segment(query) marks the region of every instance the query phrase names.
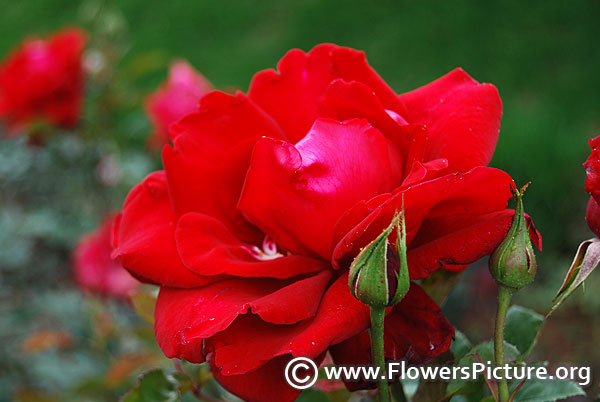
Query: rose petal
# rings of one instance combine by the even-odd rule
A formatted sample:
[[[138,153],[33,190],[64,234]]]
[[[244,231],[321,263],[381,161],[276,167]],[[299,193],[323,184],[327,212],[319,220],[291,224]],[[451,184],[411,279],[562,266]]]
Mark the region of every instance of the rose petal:
[[[408,127],[406,121],[399,124],[385,108],[372,90],[364,84],[356,81],[349,82],[339,79],[333,81],[327,89],[322,103],[320,115],[340,121],[348,120],[354,118],[365,118],[387,138],[389,144],[390,158],[392,166],[392,181],[396,186],[400,184],[402,178],[404,166],[408,156],[407,154],[412,141],[413,127]]]
[[[313,252],[326,259],[329,257],[333,227],[344,211],[359,201],[390,189],[390,166],[386,141],[379,131],[373,128],[364,120],[353,120],[342,123],[328,119],[319,119],[305,138],[294,146],[290,144],[265,138],[258,141],[254,150],[250,167],[238,206],[248,219],[259,227],[285,249],[300,253]]]
[[[504,238],[510,227],[515,210],[507,210],[481,215],[461,215],[437,218],[427,220],[422,223],[421,229],[411,244],[411,248],[407,254],[412,279],[422,279],[438,269],[454,270],[451,266],[459,266],[460,269],[486,255],[491,254]]]
[[[595,199],[597,204],[600,200],[600,136],[599,136],[589,140],[589,144],[592,149],[591,154],[583,165],[585,168],[586,172],[585,191],[592,195]]]
[[[320,106],[320,116],[342,121],[354,118],[365,118],[375,127],[387,136],[393,138],[406,123],[400,124],[389,114],[373,90],[363,83],[356,81],[347,82],[342,79],[335,79],[327,88]]]
[[[257,139],[263,136],[274,138],[284,138],[284,134],[273,120],[263,112],[250,100],[241,93],[234,96],[215,91],[202,98],[199,112],[190,114],[170,127],[175,147],[164,147],[163,152],[163,161],[169,185],[169,190],[175,213],[179,216],[189,212],[199,212],[211,215],[222,221],[241,239],[252,242],[261,241],[262,237],[258,230],[247,223],[236,208],[236,206],[250,161],[252,150]]]
[[[210,216],[196,213],[188,213],[180,218],[175,233],[177,248],[185,266],[195,273],[202,275],[214,275],[225,274],[243,277],[262,277],[287,278],[303,274],[329,269],[329,265],[324,261],[314,258],[300,255],[272,256],[263,253],[256,247],[251,244],[243,243],[232,234],[222,222]]]
[[[400,189],[391,196],[379,196],[370,202],[359,204],[341,218],[337,225],[347,231],[335,247],[332,259],[334,267],[346,267],[359,250],[381,233],[391,220],[395,212],[404,208],[406,215],[407,241],[410,249],[412,240],[417,233],[423,220],[437,217],[459,215],[478,215],[505,209],[508,200],[511,196],[512,179],[504,172],[493,168],[479,167],[463,174],[451,174],[404,189]],[[344,231],[335,229],[336,236],[342,235]]]
[[[292,324],[311,317],[315,315],[319,306],[321,299],[332,276],[332,270],[325,270],[305,279],[301,279],[279,290],[252,302],[251,307],[253,313],[258,315],[265,321],[277,324]]]
[[[113,241],[116,246],[111,256],[113,258],[119,257],[121,264],[137,277],[147,282],[176,287],[190,287],[201,286],[222,278],[216,277],[204,277],[194,274],[183,265],[176,250],[174,234],[175,224],[175,217],[172,212],[169,200],[164,172],[160,171],[151,174],[141,183],[132,189],[125,202],[121,216],[115,223]]]
[[[210,337],[230,326],[238,316],[250,311],[265,321],[278,324],[292,324],[313,317],[316,313],[326,286],[331,276],[331,271],[324,271],[313,276],[292,282],[273,279],[228,279],[203,287],[191,289],[179,289],[162,287],[156,304],[155,315],[155,330],[157,342],[166,356],[172,358],[182,358],[194,362],[202,362],[204,358],[202,352],[203,339]]]
[[[306,326],[305,322],[292,325],[278,325],[267,323],[258,317],[251,315],[244,315],[238,317],[228,328],[207,339],[205,343],[205,353],[214,353],[214,365],[220,368],[222,374],[227,376],[241,374],[253,371],[262,366],[274,358],[290,352],[285,350],[292,338]]]
[[[401,95],[400,99],[405,103],[407,110],[406,119],[409,123],[426,125],[429,133],[424,161],[443,158],[448,159],[449,163],[448,172],[464,172],[476,166],[486,166],[490,161],[497,142],[502,112],[502,104],[496,88],[490,84],[480,84],[461,69],[456,69],[427,85]]]
[[[437,159],[424,163],[415,161],[402,183],[402,188],[406,188],[410,186],[415,185],[421,182],[434,179],[439,173],[441,171],[445,170],[448,166],[448,161],[445,159]]]
[[[586,220],[589,228],[595,235],[600,237],[600,207],[595,199],[592,195],[589,200],[587,205],[586,212]]]
[[[289,51],[278,63],[278,72],[271,69],[260,72],[254,76],[249,89],[249,97],[268,113],[275,118],[287,134],[291,142],[295,142],[303,138],[319,115],[319,104],[327,88],[332,81],[339,78],[349,81],[358,81],[368,86],[377,96],[386,109],[393,110],[401,115],[404,113],[404,107],[395,93],[368,64],[363,52],[330,44],[320,44],[307,53],[297,49]]]
[[[201,345],[201,341],[228,327],[238,315],[245,314],[250,307],[252,301],[258,300],[286,285],[282,281],[271,279],[241,279],[237,278],[225,280],[202,287],[190,289],[181,289],[162,287],[156,304],[155,315],[155,327],[156,337],[159,345],[167,357],[185,358],[195,344]]]
[[[301,392],[293,388],[285,381],[285,367],[292,357],[289,355],[283,355],[271,360],[263,366],[254,371],[238,375],[223,375],[221,370],[211,361],[211,370],[216,380],[226,389],[230,392],[248,402],[268,402],[272,401],[285,402],[293,402]],[[303,373],[299,372],[298,375],[303,378]]]
[[[338,343],[366,329],[369,324],[369,308],[354,298],[349,291],[347,274],[343,274],[326,292],[315,317],[293,325],[275,325],[266,323],[255,316],[241,316],[225,330],[206,340],[205,350],[214,352],[215,365],[221,368],[224,375],[240,374],[254,370],[277,356],[290,353],[295,356],[314,358],[322,354],[330,345]],[[250,349],[254,353],[246,353]]]

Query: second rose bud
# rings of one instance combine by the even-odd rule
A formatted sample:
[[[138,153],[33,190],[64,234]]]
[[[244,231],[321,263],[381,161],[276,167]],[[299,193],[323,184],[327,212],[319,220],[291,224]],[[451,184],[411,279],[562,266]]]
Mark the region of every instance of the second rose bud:
[[[397,304],[407,293],[410,286],[406,254],[406,234],[404,214],[400,212],[395,215],[390,225],[373,241],[362,249],[351,265],[349,276],[349,286],[354,297],[365,304],[374,307],[388,307]],[[396,229],[396,244],[395,251],[390,243],[389,238],[394,229]]]

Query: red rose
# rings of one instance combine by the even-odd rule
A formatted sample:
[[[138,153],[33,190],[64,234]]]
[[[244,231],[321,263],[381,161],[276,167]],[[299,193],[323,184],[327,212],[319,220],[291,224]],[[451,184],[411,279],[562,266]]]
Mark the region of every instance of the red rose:
[[[59,32],[47,40],[32,38],[26,40],[0,64],[0,115],[8,126],[9,132],[14,133],[36,119],[40,119],[57,126],[70,127],[76,124],[80,115],[84,83],[84,75],[82,67],[82,52],[85,45],[85,37],[83,32],[77,29],[70,29]]]
[[[155,313],[155,331],[159,345],[168,357],[184,358],[193,362],[208,361],[217,380],[230,391],[249,401],[293,400],[299,393],[285,384],[283,369],[292,356],[306,356],[320,362],[328,351],[336,363],[355,364],[369,362],[368,338],[369,310],[349,293],[347,267],[360,248],[379,235],[405,201],[411,279],[424,278],[436,270],[463,270],[468,264],[493,251],[508,231],[514,211],[506,208],[513,182],[505,172],[487,167],[497,142],[502,105],[495,86],[479,83],[459,69],[419,89],[398,96],[367,63],[362,52],[325,43],[308,52],[293,49],[278,63],[278,71],[266,70],[253,77],[248,95],[213,92],[202,98],[199,110],[170,126],[174,146],[165,146],[162,156],[165,170],[151,174],[129,194],[115,228],[115,252],[124,266],[142,280],[161,285]],[[437,306],[414,282],[407,296],[386,315],[386,356],[422,364],[448,349],[454,331]]]
[[[93,232],[81,237],[73,253],[73,272],[77,283],[83,290],[98,294],[120,298],[126,298],[140,285],[121,265],[118,261],[111,258],[112,245],[111,241],[114,218],[113,215],[104,221],[100,227]]]
[[[199,73],[187,62],[183,60],[178,60],[171,64],[169,71],[169,76],[166,84],[149,97],[146,102],[146,111],[154,127],[154,131],[148,140],[150,147],[158,149],[169,142],[169,137],[168,128],[170,124],[178,120],[184,116],[197,110],[200,98],[212,89],[211,85],[206,78]]]
[[[586,220],[590,228],[596,236],[600,237],[600,153],[600,136],[590,140],[589,143],[592,150],[591,154],[583,165],[584,165],[586,172],[585,190],[591,195],[587,207],[586,216]]]

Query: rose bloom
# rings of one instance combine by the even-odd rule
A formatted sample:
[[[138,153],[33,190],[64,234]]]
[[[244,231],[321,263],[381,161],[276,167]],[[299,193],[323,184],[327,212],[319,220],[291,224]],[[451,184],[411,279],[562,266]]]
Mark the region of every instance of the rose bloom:
[[[600,237],[600,152],[600,136],[590,139],[589,143],[592,150],[591,154],[583,165],[585,167],[586,173],[585,189],[591,196],[588,202],[586,214],[586,220],[589,227],[596,236]]]
[[[82,54],[86,41],[84,33],[78,29],[68,29],[57,33],[48,39],[30,38],[25,41],[0,63],[0,116],[8,127],[9,133],[14,134],[33,121],[40,120],[52,125],[69,128],[75,125],[80,117],[85,77],[82,66]]]
[[[170,65],[169,72],[169,76],[167,82],[153,94],[149,96],[146,102],[146,111],[154,127],[154,131],[148,139],[148,143],[151,148],[159,149],[170,141],[168,129],[170,124],[178,120],[188,114],[197,111],[200,98],[209,92],[212,88],[210,82],[202,75],[195,70],[187,61],[181,60],[177,60]]]
[[[229,391],[249,401],[292,401],[300,392],[285,384],[284,367],[293,356],[305,356],[321,362],[328,351],[337,365],[369,363],[369,308],[353,298],[348,287],[348,267],[358,252],[388,226],[395,212],[405,206],[410,279],[422,279],[439,270],[461,271],[470,263],[492,252],[508,231],[514,211],[506,208],[514,182],[505,172],[487,167],[498,139],[502,105],[495,86],[478,83],[460,68],[421,88],[398,96],[366,62],[364,52],[324,43],[305,53],[297,49],[289,51],[278,64],[278,71],[266,70],[254,75],[247,95],[212,92],[202,98],[199,109],[171,126],[172,146],[163,147],[163,170],[151,174],[130,192],[115,225],[115,257],[141,281],[161,285],[155,312],[155,338],[166,356],[198,363],[208,361],[215,378]],[[449,348],[454,331],[437,306],[415,282],[404,299],[388,311],[385,324],[385,356],[421,365]],[[348,383],[352,390],[369,384]]]
[[[79,241],[73,253],[72,260],[72,265],[74,277],[80,288],[84,291],[117,298],[127,299],[130,294],[139,287],[139,283],[124,269],[118,261],[111,258],[112,244],[112,228],[114,221],[114,216],[109,216],[94,232],[84,235]]]

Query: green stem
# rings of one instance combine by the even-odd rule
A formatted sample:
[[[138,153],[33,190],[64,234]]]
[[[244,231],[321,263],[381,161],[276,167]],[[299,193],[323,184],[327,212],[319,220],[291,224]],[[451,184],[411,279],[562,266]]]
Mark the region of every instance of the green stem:
[[[382,375],[386,375],[386,368],[384,352],[384,331],[385,307],[371,307],[370,310],[371,328],[370,332],[372,359],[374,364],[380,368],[380,372]],[[387,380],[381,378],[378,383],[379,389],[379,402],[391,402],[389,386]]]
[[[504,332],[506,317],[513,291],[513,290],[505,286],[498,284],[498,303],[495,326],[494,347],[496,368],[504,365]],[[507,402],[509,398],[508,384],[506,378],[499,379],[498,392],[499,402]]]

